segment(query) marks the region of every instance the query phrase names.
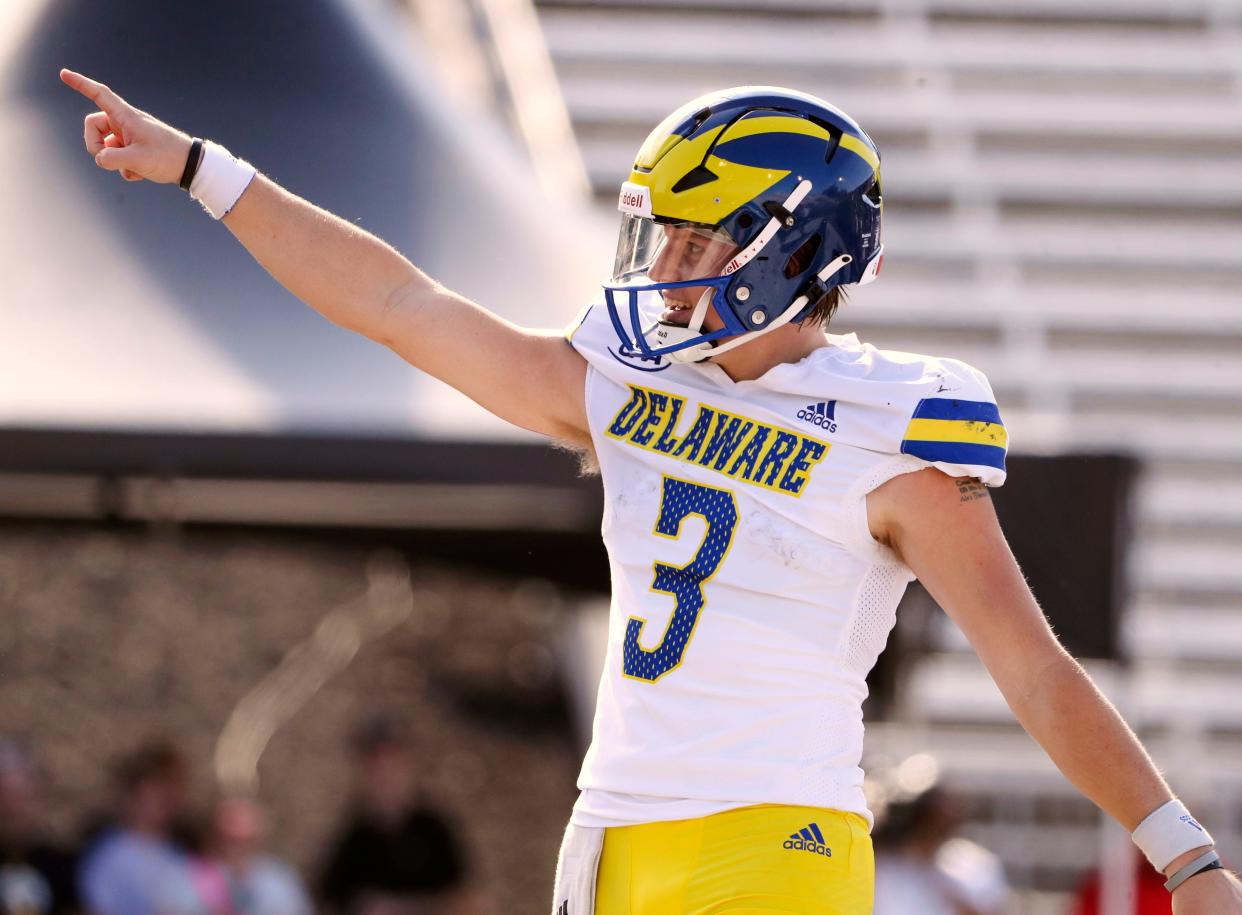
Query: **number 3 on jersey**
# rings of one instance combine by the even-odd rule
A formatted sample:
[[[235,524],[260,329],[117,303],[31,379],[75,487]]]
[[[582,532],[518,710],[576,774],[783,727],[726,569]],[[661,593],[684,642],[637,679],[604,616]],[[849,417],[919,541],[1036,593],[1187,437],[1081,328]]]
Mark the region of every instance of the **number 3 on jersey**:
[[[732,541],[738,518],[735,498],[730,491],[664,476],[661,505],[654,534],[671,539],[679,538],[682,521],[693,514],[702,517],[706,524],[705,537],[693,558],[686,566],[678,567],[655,560],[652,591],[671,595],[675,601],[673,614],[658,646],[650,650],[643,648],[639,641],[647,620],[631,617],[628,621],[624,642],[623,669],[627,677],[652,682],[679,666],[705,602],[703,586],[716,572]]]

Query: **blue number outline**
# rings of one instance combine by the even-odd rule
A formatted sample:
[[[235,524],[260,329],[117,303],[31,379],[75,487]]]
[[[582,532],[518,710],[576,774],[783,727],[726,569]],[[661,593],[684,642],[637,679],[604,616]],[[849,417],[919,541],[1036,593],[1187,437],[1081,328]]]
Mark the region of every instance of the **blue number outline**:
[[[684,519],[696,515],[704,519],[705,529],[703,540],[688,563],[679,567],[658,560],[653,561],[653,579],[648,592],[671,596],[674,600],[674,608],[658,645],[652,649],[643,648],[640,641],[647,619],[631,616],[627,622],[622,655],[622,673],[625,678],[653,683],[682,665],[706,602],[704,588],[725,561],[732,546],[739,518],[736,497],[731,490],[663,474],[660,507],[653,530],[653,535],[671,540],[679,540]],[[725,517],[714,520],[706,514],[713,509],[705,501],[718,499],[721,493],[729,498],[724,504]],[[679,652],[668,641],[679,623],[686,632]],[[704,555],[710,544],[719,545],[719,538],[724,538],[719,557],[713,564],[710,554]],[[669,498],[678,495],[677,489],[686,494],[680,512]],[[677,652],[671,664],[663,655],[671,650]]]

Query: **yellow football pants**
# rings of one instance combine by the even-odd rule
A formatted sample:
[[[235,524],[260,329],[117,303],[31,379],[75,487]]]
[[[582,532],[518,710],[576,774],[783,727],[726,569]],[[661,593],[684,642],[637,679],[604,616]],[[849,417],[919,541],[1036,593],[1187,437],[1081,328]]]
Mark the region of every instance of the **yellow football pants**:
[[[597,880],[595,915],[773,915],[778,912],[805,915],[870,915],[873,907],[874,861],[866,820],[855,814],[818,808],[764,805],[737,809],[697,819],[608,828],[605,833]]]

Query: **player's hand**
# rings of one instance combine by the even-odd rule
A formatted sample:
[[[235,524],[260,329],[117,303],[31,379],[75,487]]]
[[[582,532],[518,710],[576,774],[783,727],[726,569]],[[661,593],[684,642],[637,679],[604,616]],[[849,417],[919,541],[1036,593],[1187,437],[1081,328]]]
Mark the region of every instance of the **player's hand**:
[[[1234,873],[1221,869],[1192,877],[1174,890],[1172,900],[1174,915],[1242,915],[1242,883]]]
[[[126,180],[135,181],[146,179],[158,183],[178,183],[183,173],[192,140],[185,134],[127,103],[107,86],[68,69],[61,69],[60,74],[62,81],[94,102],[100,110],[87,115],[85,119],[84,137],[86,148],[101,168],[119,172]]]

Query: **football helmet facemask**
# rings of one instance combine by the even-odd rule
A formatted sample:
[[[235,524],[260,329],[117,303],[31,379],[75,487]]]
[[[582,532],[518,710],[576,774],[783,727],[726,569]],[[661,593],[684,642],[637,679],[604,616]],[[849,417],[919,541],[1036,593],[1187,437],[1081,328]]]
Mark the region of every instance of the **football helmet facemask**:
[[[624,351],[690,363],[716,356],[787,323],[802,321],[825,294],[836,285],[863,284],[876,279],[882,259],[879,154],[874,143],[852,118],[822,100],[803,93],[772,87],[741,87],[700,97],[679,108],[654,129],[642,146],[617,203],[623,217],[612,281],[604,287],[606,305]],[[708,332],[702,329],[711,304],[724,326]]]

